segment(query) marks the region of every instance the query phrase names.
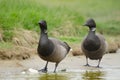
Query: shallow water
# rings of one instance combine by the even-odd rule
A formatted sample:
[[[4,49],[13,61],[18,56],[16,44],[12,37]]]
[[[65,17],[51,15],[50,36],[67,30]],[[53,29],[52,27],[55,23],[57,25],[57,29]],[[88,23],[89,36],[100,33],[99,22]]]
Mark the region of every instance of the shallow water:
[[[39,72],[35,69],[39,69],[39,67],[43,67],[43,64],[41,59],[41,64],[39,64],[39,57],[36,57],[26,61],[0,61],[1,64],[0,69],[0,80],[120,80],[120,64],[119,62],[120,54],[106,54],[104,57],[103,63],[102,61],[101,64],[101,68],[96,68],[96,62],[94,61],[90,61],[92,66],[88,67],[83,66],[82,64],[86,63],[83,60],[84,56],[78,57],[67,57],[66,60],[62,61],[64,62],[60,64],[62,65],[57,68],[57,73],[53,73],[53,66],[55,65],[51,64],[49,66],[48,73],[37,73]],[[76,61],[81,62],[81,65],[77,64]],[[32,68],[28,68],[31,66],[32,66]],[[65,68],[67,69],[64,69]]]
[[[103,68],[98,68],[100,69],[96,68],[89,69],[75,70],[68,70],[65,72],[59,71],[56,73],[48,72],[50,73],[31,73],[31,72],[15,74],[16,73],[12,74],[14,73],[0,73],[0,80],[120,80],[120,67],[107,67]]]

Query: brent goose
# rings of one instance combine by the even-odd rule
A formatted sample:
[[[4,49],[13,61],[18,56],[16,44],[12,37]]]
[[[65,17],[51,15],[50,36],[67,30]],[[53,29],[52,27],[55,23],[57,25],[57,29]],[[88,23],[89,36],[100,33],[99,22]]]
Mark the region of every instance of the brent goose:
[[[39,24],[41,31],[39,42],[37,50],[38,54],[40,57],[41,58],[46,61],[47,61],[46,65],[45,65],[44,69],[42,69],[39,71],[46,72],[47,72],[47,68],[48,62],[53,62],[56,63],[55,66],[54,72],[56,72],[56,69],[58,65],[61,61],[62,60],[65,58],[68,53],[70,49],[69,45],[65,42],[63,42],[57,39],[53,38],[48,38],[47,29],[47,24],[45,20],[41,20],[39,23]]]
[[[84,53],[86,57],[86,66],[89,66],[88,62],[88,58],[90,58],[92,60],[99,60],[97,67],[99,67],[101,60],[106,51],[107,44],[104,37],[102,35],[98,34],[96,34],[96,24],[94,20],[92,19],[88,19],[84,25],[85,26],[89,27],[89,31],[88,34],[84,39],[81,45],[82,50]]]

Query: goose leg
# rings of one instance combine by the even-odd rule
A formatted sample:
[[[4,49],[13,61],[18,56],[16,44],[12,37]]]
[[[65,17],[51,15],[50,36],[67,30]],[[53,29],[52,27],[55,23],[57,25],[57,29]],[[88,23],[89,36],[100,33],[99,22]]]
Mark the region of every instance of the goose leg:
[[[54,74],[56,71],[57,67],[59,63],[56,63],[55,65]]]
[[[100,58],[97,66],[99,69],[100,61],[101,63],[101,58]]]
[[[83,66],[90,66],[88,63],[88,57],[86,55],[86,65]]]
[[[46,73],[47,72],[47,68],[48,62],[47,60],[45,67],[42,69],[38,71],[41,72],[39,71]]]

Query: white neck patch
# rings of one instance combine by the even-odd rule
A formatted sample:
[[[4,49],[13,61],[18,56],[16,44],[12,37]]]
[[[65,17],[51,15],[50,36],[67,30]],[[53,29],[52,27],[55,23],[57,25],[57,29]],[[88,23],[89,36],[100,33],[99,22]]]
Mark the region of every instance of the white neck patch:
[[[96,31],[96,28],[92,28],[91,31]]]
[[[49,31],[45,30],[43,31],[46,33]]]

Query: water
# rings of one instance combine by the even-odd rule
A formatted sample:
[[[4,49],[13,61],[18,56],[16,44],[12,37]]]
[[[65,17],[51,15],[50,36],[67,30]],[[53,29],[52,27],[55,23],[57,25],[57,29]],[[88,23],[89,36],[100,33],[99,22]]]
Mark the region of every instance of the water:
[[[36,67],[39,65],[35,65],[39,63],[38,58],[40,57],[36,58],[36,57],[33,59],[26,61],[18,62],[20,61],[15,62],[11,61],[12,62],[5,62],[3,65],[3,61],[1,61],[0,72],[0,80],[120,80],[120,64],[119,62],[120,54],[108,54],[104,56],[104,60],[105,61],[101,62],[101,67],[103,68],[97,68],[95,67],[96,65],[94,61],[89,64],[93,64],[91,65],[93,66],[89,67],[82,66],[83,62],[84,64],[83,60],[84,56],[83,57],[81,56],[80,58],[76,57],[68,57],[67,60],[63,61],[63,63],[61,63],[62,67],[59,66],[57,70],[57,73],[53,73],[54,67],[53,69],[52,63],[50,66],[49,64],[49,69],[48,73],[38,73],[38,71],[37,70],[30,68],[26,70],[26,67],[32,66],[32,64],[34,69],[34,66],[38,69],[40,69]],[[24,66],[20,67],[22,66],[18,67],[17,67],[12,63],[16,63]],[[80,65],[79,65],[75,62],[78,62],[76,61],[81,62],[81,65]],[[68,69],[63,69],[65,66],[66,64],[67,68]],[[43,65],[41,62],[41,66],[43,67]],[[24,69],[25,67],[25,71]],[[34,62],[34,65],[33,64]],[[71,66],[68,66],[69,65]],[[62,69],[64,70],[61,70]]]
[[[29,73],[31,72],[23,73],[16,74],[12,73],[3,73],[5,74],[0,73],[0,80],[120,80],[120,67],[107,68],[106,66],[106,68],[102,69],[104,68],[98,69],[95,68],[91,69],[75,70],[69,70],[65,72],[58,71],[57,73],[51,73],[53,72],[45,73]]]

